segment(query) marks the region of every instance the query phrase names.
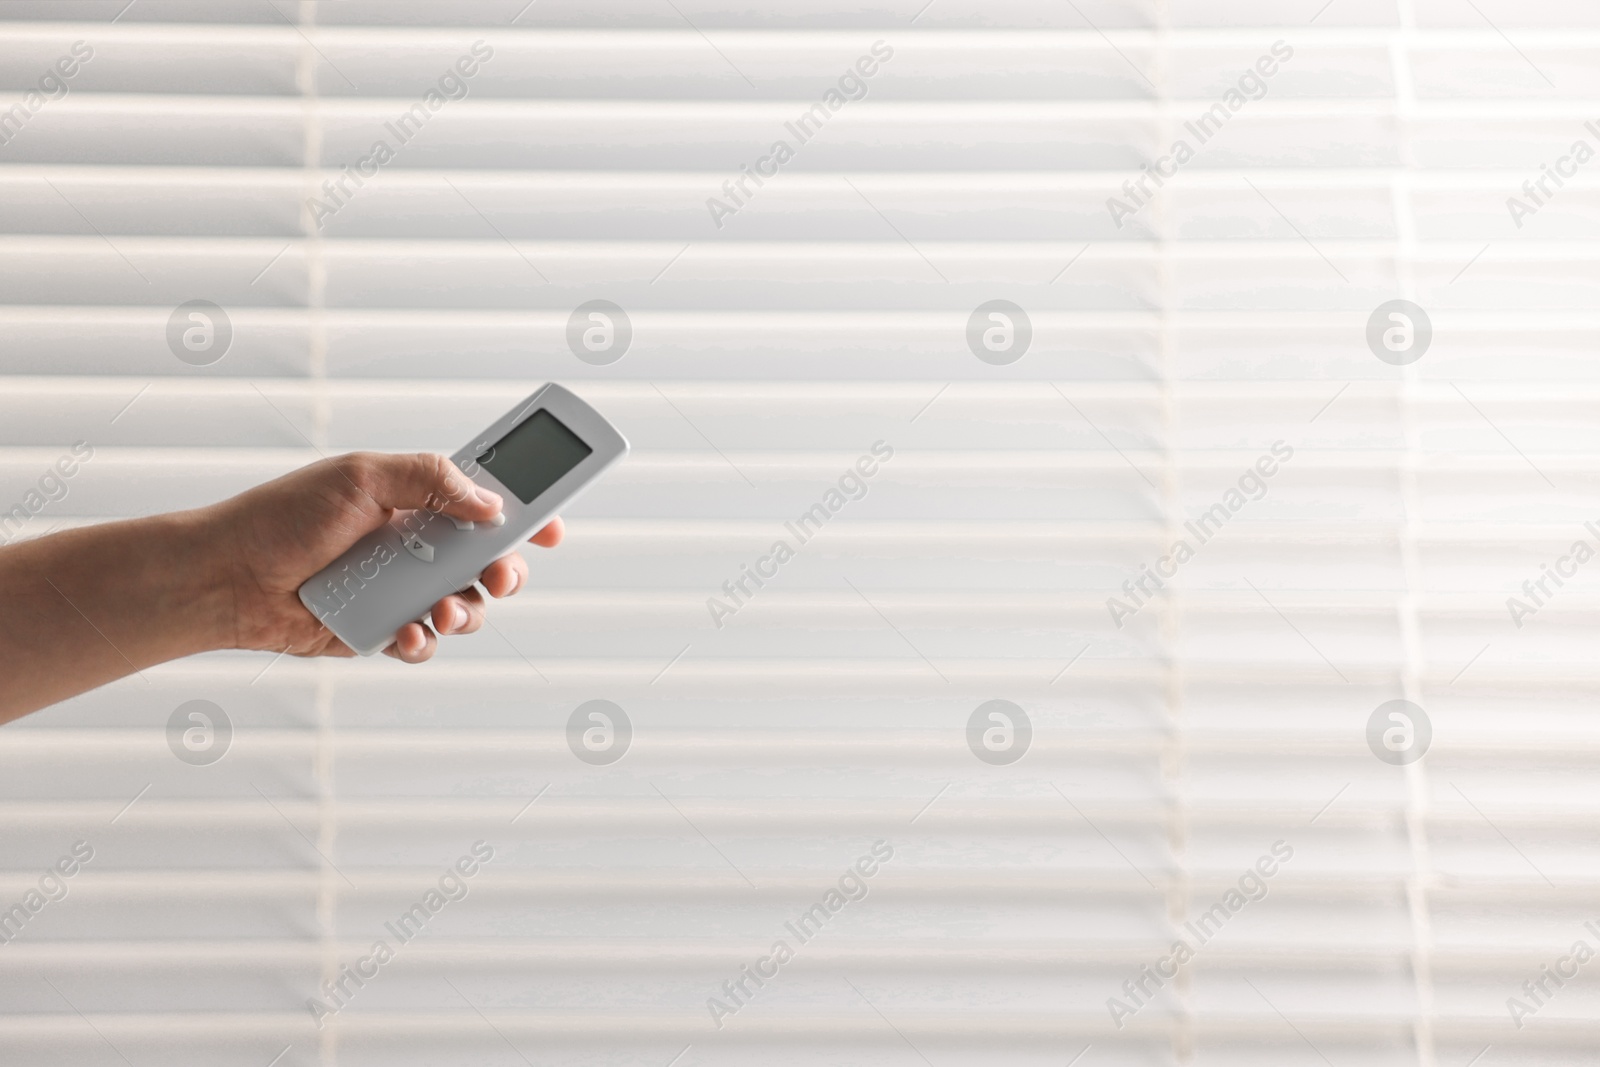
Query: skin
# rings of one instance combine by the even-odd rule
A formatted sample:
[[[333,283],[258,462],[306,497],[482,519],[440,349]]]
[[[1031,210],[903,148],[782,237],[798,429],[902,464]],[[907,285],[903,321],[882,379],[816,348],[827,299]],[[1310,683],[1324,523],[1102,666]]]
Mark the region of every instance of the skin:
[[[209,507],[68,531],[0,548],[0,648],[0,724],[159,663],[215,649],[249,649],[307,657],[354,655],[299,602],[298,586],[400,510],[428,508],[462,520],[488,521],[501,511],[502,498],[474,484],[445,457],[431,454],[354,453],[313,464]],[[412,665],[432,658],[440,635],[469,634],[483,626],[486,593],[498,599],[518,593],[528,580],[527,564],[515,553],[494,561],[482,572],[478,586],[440,599],[430,611],[431,625],[406,623],[384,654]],[[533,544],[552,548],[562,540],[563,526],[558,517],[530,538]]]

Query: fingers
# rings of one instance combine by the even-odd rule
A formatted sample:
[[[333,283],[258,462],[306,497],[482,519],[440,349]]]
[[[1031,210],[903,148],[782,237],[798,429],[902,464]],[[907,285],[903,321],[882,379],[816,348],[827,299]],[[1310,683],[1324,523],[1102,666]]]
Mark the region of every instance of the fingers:
[[[480,629],[484,620],[483,595],[474,588],[442,599],[434,605],[431,615],[434,628],[439,635],[449,635],[473,633]]]
[[[395,643],[384,650],[384,654],[407,663],[421,663],[431,658],[437,648],[437,640],[432,630],[420,623],[413,622],[407,624],[397,631]]]
[[[446,457],[430,453],[403,454],[356,453],[334,460],[344,476],[383,507],[391,509],[426,509],[464,520],[488,521],[501,511],[503,500],[498,494],[478,486]]]
[[[528,576],[528,566],[519,554],[513,553],[493,562],[482,573],[480,580],[484,587],[495,599],[503,598],[518,593],[526,583]]]
[[[420,663],[432,658],[437,649],[438,635],[449,636],[470,634],[479,630],[485,620],[483,595],[475,587],[443,598],[429,611],[432,628],[417,622],[409,623],[397,631],[394,643],[384,650],[384,654],[407,663]],[[504,587],[507,582],[520,583],[513,567],[499,565],[511,563],[508,559],[499,561],[490,569],[498,571],[493,579],[497,586]]]
[[[483,587],[497,600],[520,592],[526,585],[529,575],[528,565],[518,553],[512,553],[493,562],[485,569],[480,578]],[[558,516],[528,539],[533,543],[545,547],[556,547],[564,537],[564,524]]]
[[[558,515],[529,539],[533,543],[545,547],[555,547],[562,542],[564,534],[564,523]]]
[[[443,598],[434,605],[430,613],[431,628],[418,622],[408,623],[397,632],[394,642],[383,653],[405,663],[421,663],[431,658],[437,650],[439,634],[447,636],[470,634],[480,629],[485,619],[485,600],[477,588],[470,589]],[[529,573],[528,565],[519,554],[513,552],[489,564],[479,580],[491,596],[498,599],[517,594],[526,584]],[[562,521],[558,516],[531,537],[530,541],[543,547],[553,547],[561,542],[565,530]],[[442,464],[446,475],[453,470],[457,479],[465,479],[444,457],[424,455],[416,456],[373,456],[381,460],[401,460]],[[477,519],[482,514],[447,508],[444,513]],[[416,507],[425,505],[387,502],[374,491],[376,498],[390,507]],[[490,516],[500,509],[498,496]]]

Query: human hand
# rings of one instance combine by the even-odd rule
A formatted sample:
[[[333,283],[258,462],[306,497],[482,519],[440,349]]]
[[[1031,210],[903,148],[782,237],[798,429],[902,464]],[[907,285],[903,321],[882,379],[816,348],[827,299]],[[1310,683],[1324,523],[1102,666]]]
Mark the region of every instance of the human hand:
[[[222,637],[232,647],[280,652],[301,656],[351,656],[355,655],[303,606],[297,594],[300,586],[366,534],[387,522],[398,510],[428,508],[462,520],[488,521],[501,511],[502,497],[476,485],[447,458],[434,454],[390,454],[363,452],[336,457],[301,469],[209,508],[225,563],[218,578],[231,591],[234,634]],[[421,663],[434,655],[438,635],[468,634],[482,627],[485,608],[483,594],[476,587],[439,599],[430,612],[432,628],[416,621],[401,627],[385,654],[409,663]],[[527,564],[514,552],[490,564],[478,579],[491,596],[502,599],[519,591],[528,579]],[[552,548],[562,540],[563,524],[557,517],[529,539],[535,544]]]

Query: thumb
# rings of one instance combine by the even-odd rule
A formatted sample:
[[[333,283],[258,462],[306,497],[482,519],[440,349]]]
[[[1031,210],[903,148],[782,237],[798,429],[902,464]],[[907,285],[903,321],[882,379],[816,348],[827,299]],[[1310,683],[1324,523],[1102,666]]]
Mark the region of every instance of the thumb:
[[[488,521],[501,511],[503,501],[500,495],[477,485],[446,457],[431,453],[401,454],[357,453],[339,464],[343,468],[355,468],[349,473],[352,481],[367,492],[380,506],[390,509],[424,509],[464,520]]]

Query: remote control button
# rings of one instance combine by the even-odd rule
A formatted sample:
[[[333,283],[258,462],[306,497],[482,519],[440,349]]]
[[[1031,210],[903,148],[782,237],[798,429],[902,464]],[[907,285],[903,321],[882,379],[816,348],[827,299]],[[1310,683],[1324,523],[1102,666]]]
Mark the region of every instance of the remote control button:
[[[490,522],[491,525],[495,527],[503,527],[507,521],[503,512],[502,512],[496,514]]]
[[[457,530],[466,531],[471,531],[475,529],[475,523],[470,520],[463,520],[453,517],[449,517]]]
[[[407,551],[416,558],[425,563],[431,563],[434,559],[434,548],[417,534],[412,534],[403,538],[403,544]]]

